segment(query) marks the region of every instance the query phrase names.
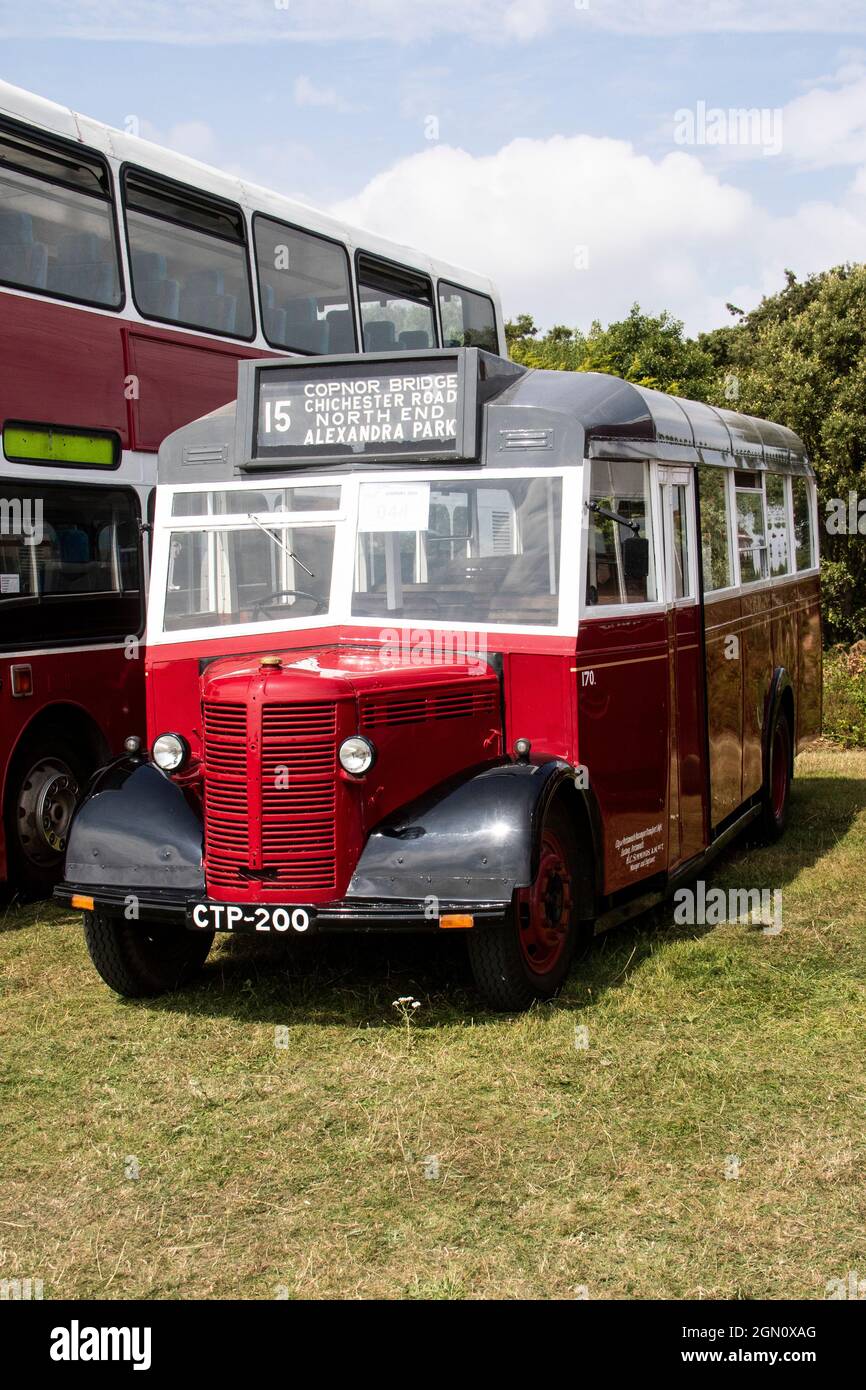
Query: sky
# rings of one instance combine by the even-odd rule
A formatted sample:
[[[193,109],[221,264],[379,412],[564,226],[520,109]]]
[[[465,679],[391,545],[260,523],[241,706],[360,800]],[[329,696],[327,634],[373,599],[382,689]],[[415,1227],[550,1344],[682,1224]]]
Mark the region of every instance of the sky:
[[[783,285],[785,267],[801,276],[866,256],[866,0],[39,0],[0,0],[0,75],[8,81],[331,212],[344,219],[491,276],[499,285],[506,317],[529,312],[544,329],[557,322],[582,328],[624,316],[636,300],[647,313],[672,312],[692,334],[730,321],[727,302],[748,309]]]

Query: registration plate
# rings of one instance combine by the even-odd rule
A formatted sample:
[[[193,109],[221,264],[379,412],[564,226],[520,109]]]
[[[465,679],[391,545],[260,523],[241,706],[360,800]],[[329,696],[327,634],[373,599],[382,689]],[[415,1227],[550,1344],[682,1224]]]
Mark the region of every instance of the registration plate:
[[[193,929],[223,932],[246,933],[307,934],[315,929],[315,909],[308,907],[210,902],[198,902],[187,906],[187,924]]]

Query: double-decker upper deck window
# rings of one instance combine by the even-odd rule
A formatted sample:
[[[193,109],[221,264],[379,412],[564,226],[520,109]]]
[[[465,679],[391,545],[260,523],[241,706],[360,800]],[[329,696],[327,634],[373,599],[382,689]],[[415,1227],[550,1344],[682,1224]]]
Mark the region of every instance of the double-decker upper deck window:
[[[731,555],[727,471],[723,468],[706,465],[698,467],[698,479],[700,504],[703,582],[704,591],[709,592],[729,588],[733,584]]]
[[[359,252],[357,264],[363,339],[363,350],[367,352],[396,352],[427,349],[438,346],[434,322],[432,287],[428,277],[406,268],[391,265]]]
[[[591,465],[591,502],[587,560],[586,601],[588,606],[642,603],[656,600],[656,590],[653,559],[648,467],[643,462],[594,460]]]
[[[736,514],[741,584],[751,583],[768,577],[768,562],[764,500],[760,473],[737,471],[735,475]]]
[[[23,128],[0,122],[0,282],[40,293],[114,309],[122,303],[109,170],[98,155],[72,145],[45,143]]]
[[[255,250],[264,335],[272,346],[295,352],[315,354],[353,352],[357,349],[352,312],[347,249],[338,243],[256,214],[254,221]]]
[[[767,528],[767,538],[770,573],[773,578],[786,574],[790,571],[786,479],[782,474],[768,473],[765,477],[765,485]]]
[[[493,353],[498,352],[498,346],[494,304],[488,297],[441,280],[438,287],[444,347],[478,347]]]
[[[136,306],[143,316],[232,337],[252,338],[254,326],[244,218],[240,208],[134,170],[127,170],[124,177],[125,198],[133,293]]]
[[[792,479],[794,531],[794,552],[797,571],[808,569],[815,565],[810,496],[811,484],[807,478],[798,477]]]

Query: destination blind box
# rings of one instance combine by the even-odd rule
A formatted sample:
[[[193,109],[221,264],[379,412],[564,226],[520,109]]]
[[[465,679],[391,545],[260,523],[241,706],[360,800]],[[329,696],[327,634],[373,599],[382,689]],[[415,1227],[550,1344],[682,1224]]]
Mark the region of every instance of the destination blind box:
[[[447,350],[240,362],[237,418],[237,454],[243,472],[296,465],[374,462],[412,463],[477,461],[479,453],[479,407],[502,368],[508,381],[518,374],[510,363],[474,348]],[[494,390],[501,390],[507,380],[500,380]]]

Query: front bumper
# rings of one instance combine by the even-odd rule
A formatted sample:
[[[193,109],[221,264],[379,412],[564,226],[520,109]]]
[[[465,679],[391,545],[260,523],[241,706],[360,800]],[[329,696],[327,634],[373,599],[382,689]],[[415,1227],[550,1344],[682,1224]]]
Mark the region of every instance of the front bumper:
[[[476,928],[499,925],[504,921],[510,904],[502,902],[439,902],[437,914],[430,916],[429,900],[384,900],[346,898],[314,906],[317,934],[389,932],[439,932],[443,930],[439,918],[456,915],[470,915]],[[96,889],[91,885],[77,886],[64,881],[54,889],[54,899],[66,907],[81,911],[80,904],[72,901],[77,897],[92,899],[94,911],[143,923],[152,922],[195,931],[188,918],[188,909],[197,903],[211,901],[199,894],[179,893],[170,889],[136,890],[108,887]],[[291,906],[306,906],[299,901]]]

